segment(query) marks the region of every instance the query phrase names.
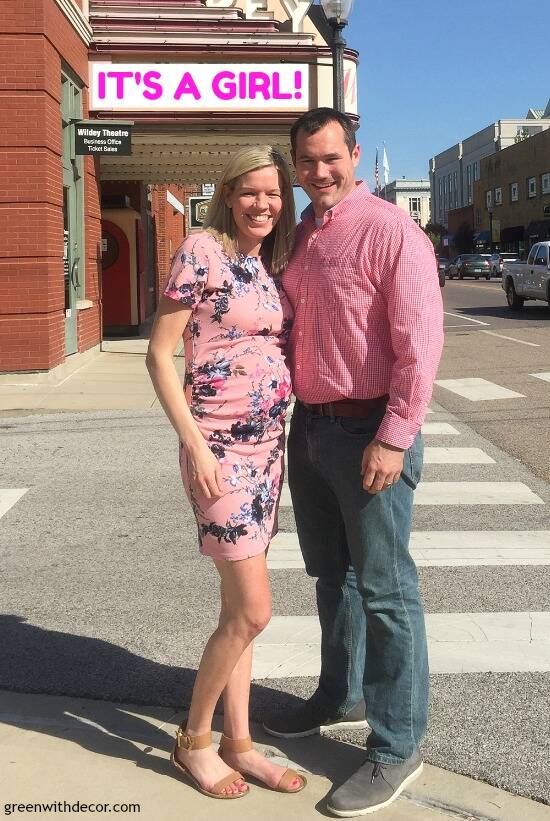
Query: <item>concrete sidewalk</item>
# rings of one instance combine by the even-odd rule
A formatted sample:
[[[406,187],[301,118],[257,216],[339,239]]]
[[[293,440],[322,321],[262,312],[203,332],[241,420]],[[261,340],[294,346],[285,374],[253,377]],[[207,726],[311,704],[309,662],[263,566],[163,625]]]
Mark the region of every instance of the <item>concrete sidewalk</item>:
[[[160,407],[145,365],[145,355],[148,343],[148,339],[129,339],[104,342],[102,352],[97,349],[68,358],[66,362],[49,373],[30,373],[0,374],[0,412],[13,411],[47,411],[148,410],[154,407]],[[183,357],[177,356],[176,361],[178,372],[182,373],[184,365]]]
[[[168,761],[175,730],[185,714],[164,707],[153,708],[55,696],[20,694],[3,691],[0,695],[0,766],[1,808],[8,815],[8,804],[47,804],[53,802],[108,804],[140,804],[139,816],[146,821],[205,821],[215,816],[224,820],[302,821],[329,816],[325,809],[326,798],[333,784],[341,783],[363,760],[362,749],[333,740],[329,735],[294,741],[277,740],[277,745],[257,727],[252,730],[258,744],[282,763],[288,762],[308,774],[308,788],[294,796],[282,795],[254,785],[248,797],[223,804],[203,796],[179,777]],[[450,818],[475,821],[550,821],[550,808],[459,775],[426,765],[423,774],[393,805],[373,816],[382,821],[433,821]],[[218,716],[214,734],[216,739],[221,728]]]

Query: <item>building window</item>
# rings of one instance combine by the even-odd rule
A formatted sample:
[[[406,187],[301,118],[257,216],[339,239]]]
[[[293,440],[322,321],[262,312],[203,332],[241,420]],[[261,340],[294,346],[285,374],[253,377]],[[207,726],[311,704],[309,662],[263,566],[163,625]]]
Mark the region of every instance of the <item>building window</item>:
[[[550,194],[550,173],[546,173],[541,176],[541,194]]]
[[[456,208],[458,204],[458,176],[456,171],[454,171],[453,173],[453,177],[454,199],[454,204]]]
[[[536,177],[530,177],[527,182],[528,194],[528,198],[531,198],[536,197],[537,192],[536,183]]]
[[[496,187],[494,192],[495,196],[495,205],[500,206],[498,205],[502,205],[502,190],[500,187]]]
[[[410,215],[420,213],[421,207],[421,202],[420,198],[409,198],[408,203],[409,201],[409,211]]]
[[[519,186],[517,182],[515,182],[510,184],[510,198],[511,202],[517,202],[519,199]]]
[[[492,190],[490,190],[486,192],[486,204],[487,210],[491,208],[493,204],[493,194]]]

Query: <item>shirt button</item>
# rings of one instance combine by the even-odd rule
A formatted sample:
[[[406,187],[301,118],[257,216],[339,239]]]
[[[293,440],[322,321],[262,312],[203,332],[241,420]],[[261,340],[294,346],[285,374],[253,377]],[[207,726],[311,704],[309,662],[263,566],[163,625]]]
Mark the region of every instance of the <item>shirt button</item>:
[[[296,367],[297,370],[300,370],[301,369],[301,365],[299,364],[297,364]]]
[[[300,330],[298,333],[298,334],[301,338],[303,336],[303,332]]]
[[[305,298],[301,298],[300,301],[303,304],[305,304],[306,301]]]

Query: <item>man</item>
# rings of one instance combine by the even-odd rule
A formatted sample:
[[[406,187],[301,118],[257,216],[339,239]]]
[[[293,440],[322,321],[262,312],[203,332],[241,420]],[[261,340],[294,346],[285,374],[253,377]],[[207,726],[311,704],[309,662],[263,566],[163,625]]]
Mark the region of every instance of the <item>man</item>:
[[[388,805],[423,769],[418,747],[427,723],[428,667],[425,627],[416,569],[408,550],[414,489],[421,476],[423,447],[420,431],[429,400],[443,345],[442,303],[432,244],[419,227],[399,208],[370,194],[365,184],[354,179],[360,155],[352,120],[335,110],[323,108],[305,113],[290,131],[297,179],[312,201],[298,229],[295,251],[282,283],[296,313],[288,351],[297,400],[288,441],[289,480],[301,548],[308,575],[316,577],[317,602],[322,631],[321,672],[317,692],[295,714],[274,716],[263,725],[270,734],[285,737],[309,736],[323,726],[366,727],[364,696],[371,733],[367,741],[367,762],[329,798],[328,811],[344,817],[369,813]]]

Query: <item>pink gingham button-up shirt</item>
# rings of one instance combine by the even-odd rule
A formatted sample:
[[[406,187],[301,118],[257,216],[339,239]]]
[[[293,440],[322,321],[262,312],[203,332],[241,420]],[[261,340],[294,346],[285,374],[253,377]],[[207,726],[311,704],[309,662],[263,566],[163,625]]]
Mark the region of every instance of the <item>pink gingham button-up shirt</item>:
[[[283,285],[294,310],[294,321],[288,348],[294,391],[298,399],[308,403],[327,403],[345,398],[367,399],[389,394],[387,409],[377,433],[379,441],[404,449],[411,445],[424,420],[443,346],[443,306],[432,243],[414,221],[399,208],[371,194],[364,183],[357,183],[355,189],[324,215],[322,226],[316,225],[312,208],[307,209],[298,228],[294,254],[283,276]]]

